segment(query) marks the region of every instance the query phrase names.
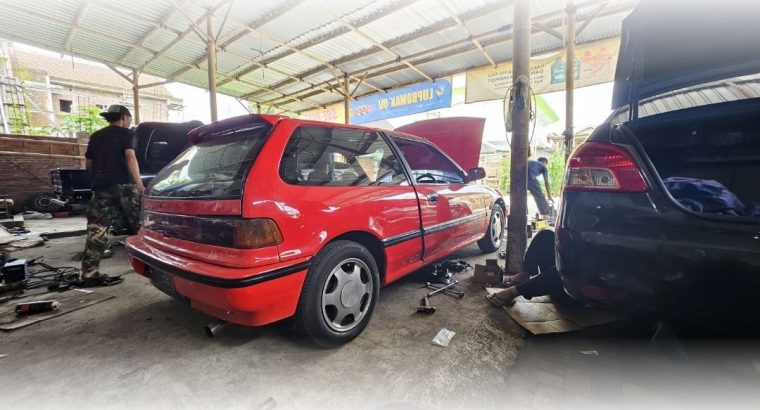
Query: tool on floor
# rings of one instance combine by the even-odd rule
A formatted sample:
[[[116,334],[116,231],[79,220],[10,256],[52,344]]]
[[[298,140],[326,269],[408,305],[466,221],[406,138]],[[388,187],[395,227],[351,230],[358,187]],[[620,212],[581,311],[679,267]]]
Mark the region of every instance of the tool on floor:
[[[429,298],[426,294],[421,300],[420,304],[417,309],[418,314],[419,313],[432,314],[436,311],[436,308],[430,305],[429,300]]]
[[[7,285],[25,281],[28,274],[27,269],[28,265],[26,259],[12,259],[4,263],[0,270],[0,281],[3,281]]]
[[[417,312],[422,313],[431,314],[435,312],[436,308],[430,305],[429,299],[437,294],[447,291],[447,290],[460,282],[456,281],[440,288],[436,288],[432,291],[427,294],[421,299],[420,304],[417,309]]]
[[[267,400],[260,404],[257,408],[257,410],[271,410],[276,408],[277,406],[277,402],[270,396]]]
[[[443,290],[445,294],[446,293],[455,296],[459,298],[463,298],[464,296],[464,292],[453,289],[444,288],[438,287],[434,285],[429,282],[425,282],[425,287],[430,289],[437,290]]]
[[[449,288],[450,288],[459,283],[458,281],[455,281],[447,285],[436,289],[426,295],[428,298],[445,291]]]
[[[432,274],[434,281],[445,284],[450,284],[453,279],[453,275],[467,270],[473,267],[470,264],[463,260],[444,260],[444,261],[434,264],[432,268],[433,269]]]
[[[35,301],[20,303],[16,305],[15,310],[16,314],[18,315],[39,313],[51,311],[60,308],[60,302],[53,300],[45,300],[43,301]]]

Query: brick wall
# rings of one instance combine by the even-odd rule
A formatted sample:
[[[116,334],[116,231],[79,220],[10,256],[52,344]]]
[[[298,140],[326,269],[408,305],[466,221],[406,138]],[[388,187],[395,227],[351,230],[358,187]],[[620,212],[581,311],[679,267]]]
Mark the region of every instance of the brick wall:
[[[0,194],[9,195],[15,202],[15,210],[22,210],[25,202],[34,194],[38,192],[51,192],[49,170],[57,168],[83,168],[84,162],[83,154],[86,149],[86,140],[70,138],[40,137],[0,134]]]

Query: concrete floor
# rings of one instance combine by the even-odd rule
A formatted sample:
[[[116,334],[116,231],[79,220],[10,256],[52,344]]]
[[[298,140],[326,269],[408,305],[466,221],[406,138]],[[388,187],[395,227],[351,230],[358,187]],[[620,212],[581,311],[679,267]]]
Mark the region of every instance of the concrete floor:
[[[471,283],[471,273],[458,275],[468,296],[461,300],[442,296],[432,299],[439,310],[431,317],[415,314],[426,276],[415,274],[383,289],[370,327],[356,340],[338,349],[322,350],[280,326],[257,328],[229,327],[215,339],[206,338],[202,327],[212,319],[179,303],[153,288],[146,279],[131,272],[121,248],[115,248],[116,255],[102,264],[111,275],[125,274],[125,283],[111,288],[96,288],[97,292],[116,295],[114,299],[9,333],[0,333],[0,366],[0,408],[150,408],[163,409],[182,408],[301,409],[324,408],[336,409],[567,408],[640,408],[647,404],[660,408],[705,408],[730,404],[753,409],[760,405],[760,343],[755,339],[679,339],[669,336],[650,343],[651,329],[636,323],[624,322],[571,334],[530,337],[503,312],[487,304],[481,286]],[[82,249],[83,236],[50,240],[45,246],[15,252],[14,257],[46,256],[46,262],[56,266],[78,265],[70,259]],[[431,339],[443,327],[458,332],[448,348],[432,346]],[[454,255],[475,263],[485,258],[474,245]]]
[[[151,408],[224,407],[254,409],[272,399],[282,408],[392,408],[432,408],[497,407],[524,333],[503,311],[489,307],[479,286],[470,282],[470,273],[462,275],[467,296],[460,300],[440,295],[431,300],[438,310],[432,317],[414,313],[420,297],[425,293],[418,285],[426,276],[413,275],[383,289],[371,324],[358,339],[338,349],[322,350],[280,326],[258,328],[228,327],[218,338],[208,339],[202,328],[211,318],[177,302],[152,287],[146,279],[130,272],[123,249],[117,247],[115,256],[102,264],[110,275],[126,274],[121,286],[94,289],[117,298],[9,333],[1,333],[0,353],[9,355],[0,361],[0,402],[3,408],[70,408],[86,402],[87,408],[147,406]],[[53,239],[45,246],[14,253],[13,257],[33,257],[46,254],[46,262],[55,266],[77,265],[70,258],[82,249],[83,237]],[[430,342],[442,327],[458,332],[448,348],[436,347]],[[485,258],[474,245],[454,255],[475,262]]]
[[[525,348],[521,350],[515,365],[510,369],[506,389],[510,402],[517,408],[545,409],[564,408],[638,409],[648,407],[659,409],[671,409],[760,408],[760,345],[757,339],[743,337],[723,338],[693,337],[677,337],[666,328],[652,341],[650,327],[629,321],[622,322],[572,333],[528,338]]]

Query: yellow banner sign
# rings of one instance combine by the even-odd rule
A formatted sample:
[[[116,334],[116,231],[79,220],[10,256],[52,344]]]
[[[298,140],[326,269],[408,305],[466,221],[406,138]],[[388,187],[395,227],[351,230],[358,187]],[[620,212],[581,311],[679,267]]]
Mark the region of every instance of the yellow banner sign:
[[[576,88],[613,81],[620,43],[620,38],[618,37],[577,46],[575,52],[576,57],[574,75]],[[466,72],[466,92],[465,99],[466,103],[499,99],[503,99],[513,82],[513,72],[512,61],[500,64],[497,68],[490,68]],[[531,87],[534,93],[539,94],[565,90],[565,67],[566,61],[564,49],[553,55],[543,58],[531,59],[530,72]]]
[[[325,109],[318,109],[306,111],[300,113],[300,118],[309,120],[329,122],[343,124],[345,123],[345,111],[343,103],[338,103],[327,106]]]

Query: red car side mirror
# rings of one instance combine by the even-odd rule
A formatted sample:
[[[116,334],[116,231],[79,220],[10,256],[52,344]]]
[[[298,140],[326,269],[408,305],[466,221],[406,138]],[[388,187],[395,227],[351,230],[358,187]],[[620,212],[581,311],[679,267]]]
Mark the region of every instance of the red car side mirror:
[[[478,168],[473,168],[469,170],[468,175],[468,181],[476,181],[482,179],[486,177],[486,173],[485,169],[481,167],[476,167]]]

